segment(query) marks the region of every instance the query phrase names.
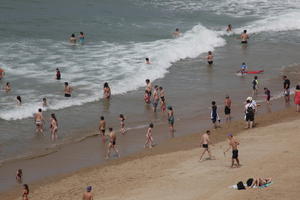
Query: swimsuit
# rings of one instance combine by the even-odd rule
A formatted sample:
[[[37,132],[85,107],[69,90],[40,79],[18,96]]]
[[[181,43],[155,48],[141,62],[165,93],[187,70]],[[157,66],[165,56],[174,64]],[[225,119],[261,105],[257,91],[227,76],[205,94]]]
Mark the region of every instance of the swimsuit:
[[[71,97],[71,94],[69,94],[65,93],[65,97]]]
[[[247,41],[241,41],[242,44],[247,44]]]
[[[225,115],[229,115],[231,112],[231,111],[230,107],[226,106],[225,105],[224,113],[225,111]]]
[[[203,144],[202,147],[206,149],[208,149],[208,144]]]
[[[208,64],[211,65],[213,64],[213,61],[208,61]]]
[[[168,120],[169,124],[172,125],[174,124],[174,116],[173,115],[169,117]]]
[[[238,157],[238,150],[233,150],[232,153],[232,159],[237,159]]]
[[[42,124],[41,120],[36,120],[36,122],[35,122],[37,126],[40,126]]]

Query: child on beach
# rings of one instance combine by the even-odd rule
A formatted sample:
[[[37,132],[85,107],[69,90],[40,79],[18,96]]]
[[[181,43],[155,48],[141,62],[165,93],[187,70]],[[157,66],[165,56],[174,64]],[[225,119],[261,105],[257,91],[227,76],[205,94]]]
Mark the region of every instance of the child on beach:
[[[106,99],[110,99],[111,94],[111,90],[107,82],[105,82],[103,88],[103,98]]]
[[[166,103],[164,98],[163,100],[161,100],[160,104],[161,102],[161,111],[164,113],[166,110]]]
[[[148,91],[146,89],[144,95],[144,100],[146,104],[150,104],[151,102],[151,98]]]
[[[56,138],[57,140],[58,135],[57,137],[58,125],[57,119],[54,113],[51,114],[50,122],[51,138],[53,142]]]
[[[174,137],[174,123],[175,121],[174,116],[174,112],[172,106],[168,106],[168,121],[170,133],[171,137]]]
[[[153,147],[153,143],[152,130],[154,126],[152,122],[151,124],[150,122],[148,130],[147,129],[146,140],[144,147],[145,149],[147,146],[147,144],[149,148],[152,148]]]
[[[106,123],[106,122],[103,115],[102,117],[101,115],[99,125],[100,136],[101,134],[103,144],[105,144],[106,139],[105,137]]]
[[[269,89],[268,88],[264,88],[264,92],[266,96],[266,101],[268,105],[270,103],[271,93]]]
[[[215,101],[212,101],[211,114],[211,118],[213,125],[214,128],[216,129],[220,127],[220,121],[217,111],[217,106]],[[216,122],[217,122],[218,119],[219,125],[219,127]]]
[[[121,114],[119,115],[120,121],[120,128],[121,126],[120,133],[123,135],[125,135],[126,130],[125,127],[125,118],[123,114]]]
[[[16,173],[16,180],[18,183],[22,183],[22,175],[23,177],[22,169],[18,169]]]

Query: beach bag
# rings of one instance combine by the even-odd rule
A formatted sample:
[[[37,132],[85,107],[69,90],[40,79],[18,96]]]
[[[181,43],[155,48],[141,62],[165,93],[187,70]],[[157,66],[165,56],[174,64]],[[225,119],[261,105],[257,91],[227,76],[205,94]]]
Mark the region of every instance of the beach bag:
[[[237,184],[237,189],[240,190],[245,190],[246,189],[242,181],[239,181]]]

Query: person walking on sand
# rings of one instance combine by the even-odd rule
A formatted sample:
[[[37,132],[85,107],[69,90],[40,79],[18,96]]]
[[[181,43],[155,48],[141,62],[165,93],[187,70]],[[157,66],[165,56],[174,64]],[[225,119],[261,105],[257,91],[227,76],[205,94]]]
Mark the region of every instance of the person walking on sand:
[[[102,142],[105,143],[106,139],[105,135],[106,127],[106,122],[104,118],[104,116],[102,116],[100,117],[99,128],[100,134],[102,138]]]
[[[217,106],[215,101],[212,101],[211,114],[211,118],[213,125],[214,129],[216,129],[220,127],[220,121],[219,116],[217,112]],[[217,121],[219,122],[219,126],[217,125]]]
[[[299,112],[300,112],[300,85],[297,85],[296,88],[294,98],[294,102],[296,105],[296,111]]]
[[[256,76],[254,76],[254,78],[252,82],[252,86],[253,92],[252,96],[255,97],[257,95],[258,91],[258,77]]]
[[[57,134],[58,128],[58,124],[57,119],[54,113],[51,114],[50,123],[51,137],[52,141],[56,140],[58,138]]]
[[[103,98],[106,99],[110,99],[111,95],[111,90],[107,82],[105,82],[103,88]]]
[[[28,196],[29,194],[29,188],[27,184],[25,184],[24,183],[23,188],[22,200],[29,200]]]
[[[123,135],[125,135],[126,131],[125,126],[125,118],[123,114],[121,114],[119,115],[120,123],[120,133]]]
[[[200,145],[201,146],[202,146],[204,150],[203,151],[200,157],[200,160],[198,161],[201,161],[203,157],[206,152],[208,153],[210,161],[212,158],[213,160],[212,154],[211,156],[211,152],[209,148],[209,144],[212,144],[210,140],[210,131],[208,130],[207,129],[206,133],[205,133],[201,136]]]
[[[154,86],[153,99],[153,112],[156,112],[157,111],[157,107],[159,103],[159,90],[157,85]]]
[[[168,106],[168,121],[170,133],[171,137],[174,137],[174,121],[175,123],[174,112],[172,106]]]
[[[249,99],[247,99],[245,107],[245,113],[246,127],[245,127],[246,129],[251,128],[253,127],[255,111],[253,110],[255,109],[253,105]]]
[[[150,104],[151,102],[151,98],[149,92],[150,91],[145,90],[144,96],[144,100],[146,104]]]
[[[146,140],[144,147],[145,148],[148,146],[150,148],[154,147],[153,146],[154,141],[153,140],[152,134],[152,130],[154,126],[152,122],[151,124],[150,122],[148,130],[147,129]]]
[[[109,140],[108,149],[106,157],[106,159],[109,159],[110,158],[110,154],[112,149],[116,152],[118,157],[120,157],[118,149],[116,147],[116,141],[117,137],[114,131],[113,132],[113,128],[109,128]]]
[[[42,133],[43,135],[43,127],[44,119],[42,114],[42,110],[43,109],[39,108],[37,113],[34,114],[34,119],[36,127],[36,133]]]
[[[236,167],[240,167],[240,164],[238,156],[238,145],[240,144],[238,140],[231,134],[228,134],[229,143],[229,147],[228,149],[224,151],[224,156],[231,148],[232,150],[232,161],[231,168],[233,168],[236,160]]]
[[[228,95],[225,97],[224,106],[224,110],[226,121],[226,122],[230,122],[231,120],[231,115],[230,117],[231,111],[231,106],[232,102],[229,96]]]
[[[69,84],[68,82],[63,83],[65,84],[64,89],[64,96],[67,97],[71,97],[71,96],[73,89]]]
[[[270,104],[271,94],[270,90],[268,88],[264,88],[264,92],[266,96],[266,100],[267,104]]]
[[[288,103],[290,102],[290,86],[291,82],[290,81],[287,77],[288,76],[283,76],[283,81],[284,81],[283,85],[284,93],[285,102]]]
[[[247,30],[244,30],[240,37],[241,39],[241,43],[243,44],[247,44],[248,43],[249,35],[247,34]]]
[[[86,189],[86,191],[83,195],[82,200],[93,200],[93,195],[91,191],[92,191],[92,186],[88,186]]]
[[[207,61],[209,65],[212,65],[213,63],[213,56],[211,51],[208,51],[208,54],[206,58],[207,58]]]
[[[45,96],[42,100],[42,106],[44,107],[48,107],[47,98]]]

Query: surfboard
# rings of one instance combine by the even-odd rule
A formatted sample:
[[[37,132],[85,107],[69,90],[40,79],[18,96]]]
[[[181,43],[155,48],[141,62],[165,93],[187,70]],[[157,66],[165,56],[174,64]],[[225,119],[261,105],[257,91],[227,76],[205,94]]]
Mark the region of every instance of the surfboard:
[[[259,74],[264,72],[264,70],[257,70],[255,71],[247,71],[244,73],[249,74]]]

